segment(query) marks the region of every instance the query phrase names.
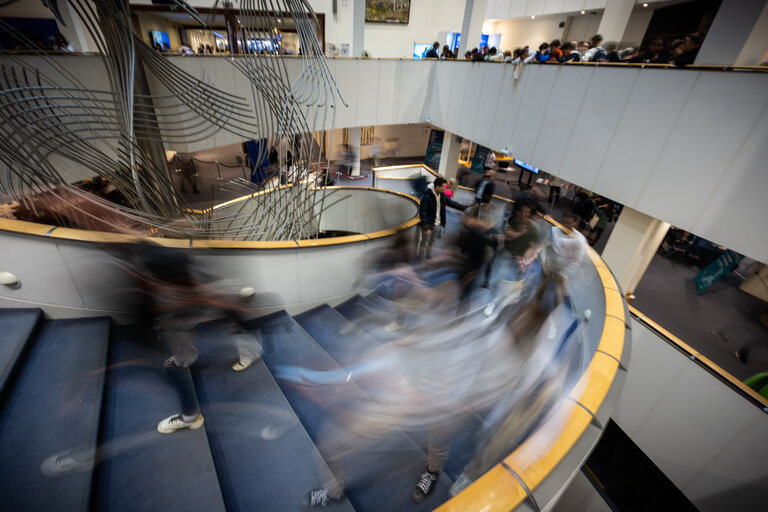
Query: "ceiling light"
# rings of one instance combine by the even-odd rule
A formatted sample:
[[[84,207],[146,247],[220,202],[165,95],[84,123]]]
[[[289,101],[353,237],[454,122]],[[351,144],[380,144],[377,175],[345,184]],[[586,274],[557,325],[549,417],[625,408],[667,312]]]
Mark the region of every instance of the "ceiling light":
[[[581,10],[581,14],[584,15],[586,11],[585,10]]]
[[[643,3],[643,7],[647,7],[648,5],[648,3]]]
[[[531,19],[535,19],[535,15],[533,15],[532,14]]]

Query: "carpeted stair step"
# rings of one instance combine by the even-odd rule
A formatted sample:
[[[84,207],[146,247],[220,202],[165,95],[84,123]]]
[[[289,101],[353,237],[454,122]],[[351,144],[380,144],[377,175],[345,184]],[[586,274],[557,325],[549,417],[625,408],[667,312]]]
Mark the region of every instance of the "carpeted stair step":
[[[103,379],[110,325],[108,318],[88,318],[84,319],[47,321],[42,325],[16,381],[0,418],[0,467],[4,467],[4,475],[0,482],[0,500],[3,510],[26,511],[52,510],[87,511],[90,504],[92,473],[90,468],[58,478],[43,475],[40,464],[63,450],[76,449],[92,460],[96,447],[103,389]]]
[[[102,461],[97,471],[97,492],[94,509],[99,510],[119,511],[146,510],[189,510],[224,511],[225,506],[205,431],[209,428],[207,417],[202,428],[163,434],[157,432],[157,422],[180,411],[180,402],[176,391],[166,376],[168,371],[189,371],[180,369],[166,370],[161,364],[169,355],[168,350],[153,332],[143,332],[133,327],[119,327],[114,329],[112,340],[102,431]],[[187,376],[188,386],[193,387],[192,377]]]
[[[227,509],[231,512],[256,510],[281,511],[297,510],[302,498],[308,490],[318,486],[329,478],[330,472],[307,433],[272,376],[260,360],[241,372],[233,371],[232,366],[237,357],[231,334],[226,329],[210,324],[197,330],[196,337],[203,369],[193,374],[205,420],[205,424]],[[333,503],[324,510],[353,511],[350,501],[346,500],[340,503]]]
[[[27,350],[28,344],[33,337],[33,333],[41,318],[41,309],[2,309],[0,313],[0,332],[2,336],[0,340],[0,405],[4,402],[10,391],[14,377],[18,374],[23,363],[23,356]]]
[[[335,309],[325,304],[293,317],[296,321],[339,365],[343,366],[351,364],[363,357],[377,347],[381,346],[381,342],[375,339]]]
[[[296,316],[295,320],[341,367],[354,363],[381,346],[380,342],[358,327],[336,310],[327,305],[322,305]],[[475,435],[482,425],[482,417],[475,415],[467,420],[467,424],[454,436],[451,444],[449,457],[443,470],[451,479],[455,479],[469,461],[475,450]],[[406,431],[416,444],[426,451],[427,443],[426,433],[422,431]],[[363,380],[359,385],[371,395],[376,389],[367,389],[368,381]]]
[[[439,479],[434,493],[423,505],[415,505],[409,496],[417,479],[426,466],[426,454],[401,430],[394,430],[366,449],[352,450],[343,460],[347,485],[346,494],[356,509],[367,511],[415,510],[425,507],[435,507],[447,499],[451,479],[444,477]],[[261,330],[264,343],[264,360],[271,372],[278,376],[283,365],[296,365],[317,370],[339,370],[339,366],[301,327],[291,316],[283,311],[259,319],[258,326]],[[341,411],[320,402],[329,396],[320,388],[310,388],[293,385],[285,380],[278,378],[278,383],[305,427],[327,461],[334,451],[352,440],[345,424],[339,421]],[[339,446],[326,444],[329,438],[342,432]],[[347,390],[354,395],[360,396],[364,392],[353,383]],[[307,398],[308,393],[315,396],[314,400]]]

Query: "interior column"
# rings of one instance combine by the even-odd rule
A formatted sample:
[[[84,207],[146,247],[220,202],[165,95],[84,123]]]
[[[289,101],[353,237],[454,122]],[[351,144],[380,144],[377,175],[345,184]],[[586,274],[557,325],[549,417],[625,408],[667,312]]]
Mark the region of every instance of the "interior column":
[[[349,129],[349,153],[348,157],[351,161],[349,163],[351,176],[360,176],[360,161],[361,135],[361,128],[359,127]]]
[[[461,144],[459,137],[449,131],[445,131],[443,141],[438,172],[439,174],[447,179],[457,176],[458,161],[460,152]]]
[[[598,29],[598,34],[602,35],[604,41],[614,41],[618,43],[621,41],[626,29],[635,4],[635,0],[608,0]]]
[[[636,289],[639,282],[670,227],[669,223],[660,220],[649,216],[625,206],[621,213],[602,254],[602,258],[614,273],[624,293],[629,293]]]
[[[479,45],[482,33],[482,28],[487,4],[487,0],[467,0],[465,6],[464,16],[462,24],[461,36],[459,50],[459,58],[462,59],[465,52]]]
[[[764,0],[723,0],[718,11],[695,60],[695,65],[757,65],[768,46],[768,2]]]

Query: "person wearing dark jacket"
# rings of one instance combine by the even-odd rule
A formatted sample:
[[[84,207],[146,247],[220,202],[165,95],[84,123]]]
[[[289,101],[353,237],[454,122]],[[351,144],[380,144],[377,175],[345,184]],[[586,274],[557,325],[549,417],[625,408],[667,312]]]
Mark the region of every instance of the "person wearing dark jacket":
[[[489,203],[495,191],[495,184],[493,180],[494,175],[494,171],[490,169],[485,169],[483,179],[478,182],[475,187],[475,203]]]
[[[468,207],[445,196],[443,192],[446,186],[447,182],[446,178],[438,177],[434,182],[428,185],[426,190],[422,196],[420,206],[420,226],[421,237],[419,246],[416,257],[417,261],[424,257],[428,259],[432,258],[432,248],[437,237],[438,229],[446,226],[446,206],[463,211]]]
[[[700,37],[696,35],[689,35],[684,38],[683,42],[679,47],[680,53],[671,59],[671,63],[678,67],[694,64],[694,62],[698,53],[701,41]]]
[[[440,46],[439,42],[433,42],[433,47],[429,50],[427,52],[424,56],[424,58],[432,58],[436,59],[440,58],[440,54],[438,52],[440,48]]]

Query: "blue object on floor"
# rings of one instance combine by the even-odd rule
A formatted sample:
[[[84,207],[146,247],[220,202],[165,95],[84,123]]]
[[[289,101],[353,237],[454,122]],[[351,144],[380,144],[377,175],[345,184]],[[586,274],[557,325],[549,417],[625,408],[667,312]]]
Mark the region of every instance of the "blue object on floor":
[[[157,430],[157,422],[180,411],[180,400],[162,365],[169,354],[164,344],[156,338],[156,334],[129,327],[117,327],[112,338],[102,431],[104,459],[97,470],[98,485],[94,509],[113,511],[152,510],[189,510],[224,511],[225,507],[206,434],[208,417],[202,428],[195,430],[182,430],[169,434],[160,434]],[[188,376],[188,385],[193,386],[192,379]],[[180,368],[173,371],[189,372]]]
[[[0,482],[0,501],[4,510],[23,511],[55,510],[88,511],[91,495],[92,471],[76,472],[60,478],[51,478],[41,474],[41,462],[63,450],[77,447],[92,458],[96,447],[103,388],[102,371],[105,365],[109,328],[109,318],[86,318],[73,320],[53,320],[44,323],[15,382],[0,420],[0,467],[4,468],[4,475]]]

